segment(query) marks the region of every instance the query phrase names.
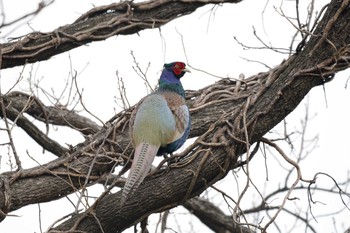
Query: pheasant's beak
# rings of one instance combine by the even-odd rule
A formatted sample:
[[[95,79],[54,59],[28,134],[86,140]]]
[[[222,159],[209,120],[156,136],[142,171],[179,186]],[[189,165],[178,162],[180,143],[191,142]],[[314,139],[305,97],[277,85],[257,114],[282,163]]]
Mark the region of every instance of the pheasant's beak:
[[[191,73],[191,70],[185,67],[182,71],[184,72],[188,72]]]

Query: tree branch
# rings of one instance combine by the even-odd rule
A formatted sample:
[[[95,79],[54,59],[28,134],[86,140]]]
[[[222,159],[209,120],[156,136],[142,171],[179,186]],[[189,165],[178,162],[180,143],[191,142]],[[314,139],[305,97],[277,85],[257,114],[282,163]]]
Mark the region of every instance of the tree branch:
[[[89,119],[79,115],[74,112],[68,110],[62,106],[47,107],[37,98],[21,92],[16,91],[0,96],[0,97],[4,102],[6,116],[25,131],[30,137],[46,150],[57,156],[61,156],[69,150],[48,137],[49,124],[56,125],[67,126],[80,132],[87,136],[99,131],[101,127]],[[36,119],[40,120],[46,124],[46,133],[43,132],[28,119],[24,115],[25,112]],[[4,117],[2,111],[0,111],[0,117]]]
[[[142,30],[159,27],[174,19],[193,12],[198,8],[207,4],[237,3],[242,0],[185,0],[181,1],[163,0],[152,0],[144,2],[136,3],[132,1],[123,1],[119,3],[115,3],[105,6],[95,8],[80,17],[72,24],[60,27],[53,31],[48,33],[34,32],[27,35],[15,42],[2,44],[2,61],[1,68],[3,69],[49,59],[53,56],[94,41],[104,40],[115,35],[124,35],[136,33]]]
[[[22,92],[14,91],[2,96],[5,103],[15,109],[19,112],[26,113],[38,120],[44,122],[45,124],[49,124],[61,126],[66,126],[78,131],[86,136],[97,132],[102,128],[94,122],[87,118],[77,114],[76,112],[67,109],[63,106],[45,106],[39,99],[34,96],[29,95]]]
[[[243,226],[240,226],[234,223],[232,216],[226,216],[218,207],[206,200],[198,198],[193,198],[184,203],[184,207],[188,210],[203,222],[207,226],[215,232],[218,233],[250,233],[251,231],[247,228]]]
[[[68,150],[55,141],[51,139],[45,134],[37,127],[25,117],[23,116],[23,112],[17,110],[11,106],[4,103],[4,108],[3,110],[1,105],[0,107],[2,111],[0,113],[0,117],[5,117],[11,120],[20,127],[34,140],[45,149],[58,156],[60,156],[67,152]],[[2,99],[4,97],[0,96],[1,100]]]

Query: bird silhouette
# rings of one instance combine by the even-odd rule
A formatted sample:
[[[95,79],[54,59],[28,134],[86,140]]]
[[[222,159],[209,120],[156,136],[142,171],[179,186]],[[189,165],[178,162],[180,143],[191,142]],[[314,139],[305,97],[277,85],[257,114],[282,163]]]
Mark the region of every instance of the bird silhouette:
[[[130,135],[135,148],[134,157],[129,174],[123,189],[121,203],[123,203],[132,195],[142,182],[150,170],[154,159],[156,155],[162,155],[166,153],[171,153],[180,148],[184,143],[189,135],[191,122],[188,108],[185,102],[185,92],[179,78],[184,76],[185,72],[191,72],[186,67],[185,63],[181,62],[173,62],[168,64],[165,64],[159,80],[159,85],[157,90],[142,99],[137,105],[131,116],[130,123]]]

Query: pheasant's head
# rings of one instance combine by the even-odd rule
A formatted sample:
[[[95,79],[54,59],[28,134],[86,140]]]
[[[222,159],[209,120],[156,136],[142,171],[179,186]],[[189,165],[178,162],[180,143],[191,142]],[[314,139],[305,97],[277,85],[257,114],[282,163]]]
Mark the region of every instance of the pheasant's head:
[[[177,79],[180,79],[186,72],[190,72],[190,71],[187,67],[186,69],[186,64],[182,62],[171,62],[173,63],[164,64],[164,69],[165,69],[172,72]]]
[[[164,64],[164,68],[160,77],[159,82],[159,90],[166,90],[175,92],[185,98],[185,92],[182,86],[180,79],[186,72],[190,72],[190,70],[186,68],[186,67],[185,63],[181,62],[171,62],[173,63]]]

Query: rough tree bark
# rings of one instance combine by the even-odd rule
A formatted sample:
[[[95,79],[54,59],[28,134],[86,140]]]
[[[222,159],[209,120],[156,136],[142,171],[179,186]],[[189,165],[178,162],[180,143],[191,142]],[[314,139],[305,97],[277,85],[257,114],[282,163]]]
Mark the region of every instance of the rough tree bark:
[[[192,198],[184,203],[184,207],[187,209],[216,233],[227,233],[231,232],[248,233],[252,232],[248,228],[240,227],[232,221],[232,216],[228,216],[223,213],[218,207],[211,203],[206,200],[203,200],[199,198]]]
[[[94,8],[80,17],[72,24],[60,27],[52,32],[45,33],[39,32],[34,32],[13,43],[3,44],[1,68],[7,68],[48,59],[54,55],[70,50],[93,41],[104,40],[115,35],[123,35],[132,34],[144,29],[159,27],[178,17],[194,12],[198,8],[207,4],[237,3],[242,0],[185,0],[179,1],[165,0],[161,1],[157,0],[152,0],[139,3],[135,3],[132,1],[123,1],[119,3]]]
[[[128,202],[123,206],[119,206],[120,192],[102,195],[90,209],[83,213],[75,215],[55,228],[51,232],[64,231],[93,232],[118,232],[140,221],[151,213],[162,211],[184,203],[192,197],[199,195],[212,184],[221,179],[233,168],[238,165],[237,159],[266,133],[287,116],[313,87],[323,84],[331,79],[335,73],[349,67],[350,45],[350,9],[348,0],[332,0],[317,27],[304,46],[295,54],[268,72],[258,74],[241,81],[225,79],[198,91],[188,91],[187,96],[193,122],[190,137],[200,137],[183,153],[178,161],[148,177]],[[37,135],[38,143],[58,156],[56,160],[40,167],[1,174],[0,207],[4,214],[30,204],[54,200],[106,178],[111,171],[132,153],[127,132],[128,120],[132,108],[114,117],[101,128],[88,120],[64,109],[60,115],[52,115],[53,111],[60,110],[56,107],[47,107],[34,98],[18,93],[11,93],[5,96],[1,96],[0,115],[18,123],[28,134]],[[89,34],[92,39],[77,39],[77,34],[83,34],[89,30],[80,26],[76,29],[74,36],[67,35],[68,31],[58,32],[56,39],[64,35],[65,39],[58,46],[57,51],[51,47],[51,42],[44,41],[53,37],[40,34],[40,39],[30,36],[21,40],[22,46],[3,45],[3,68],[41,60],[88,42],[119,33],[121,29],[115,28],[104,31],[101,35]],[[150,26],[149,15],[154,16],[158,13],[165,17],[154,21],[154,26],[159,26],[178,16],[192,12],[196,8],[208,3],[187,1],[178,2],[162,1],[153,1],[144,7],[134,8],[134,15],[138,14],[136,9],[142,9],[135,28],[129,25],[137,21],[130,21],[130,9],[123,5],[124,12],[120,14],[121,6],[116,6],[117,21],[128,33],[132,33]],[[61,116],[60,124],[74,125],[87,135],[91,134],[84,143],[68,148],[63,148],[53,143],[31,125],[19,123],[26,122],[23,111],[39,120],[50,123],[56,123],[54,117]],[[91,12],[80,18],[79,23],[103,18],[108,16],[106,9]],[[21,48],[29,40],[39,46],[37,52],[16,51],[17,47]],[[170,13],[174,8],[168,4],[179,4],[179,10],[176,14]],[[5,53],[7,46],[13,46],[13,52]],[[164,7],[165,12],[159,13],[159,7]],[[96,24],[87,23],[88,27],[94,28]],[[40,47],[39,43],[45,43],[44,50]],[[236,232],[228,226],[230,232]]]

